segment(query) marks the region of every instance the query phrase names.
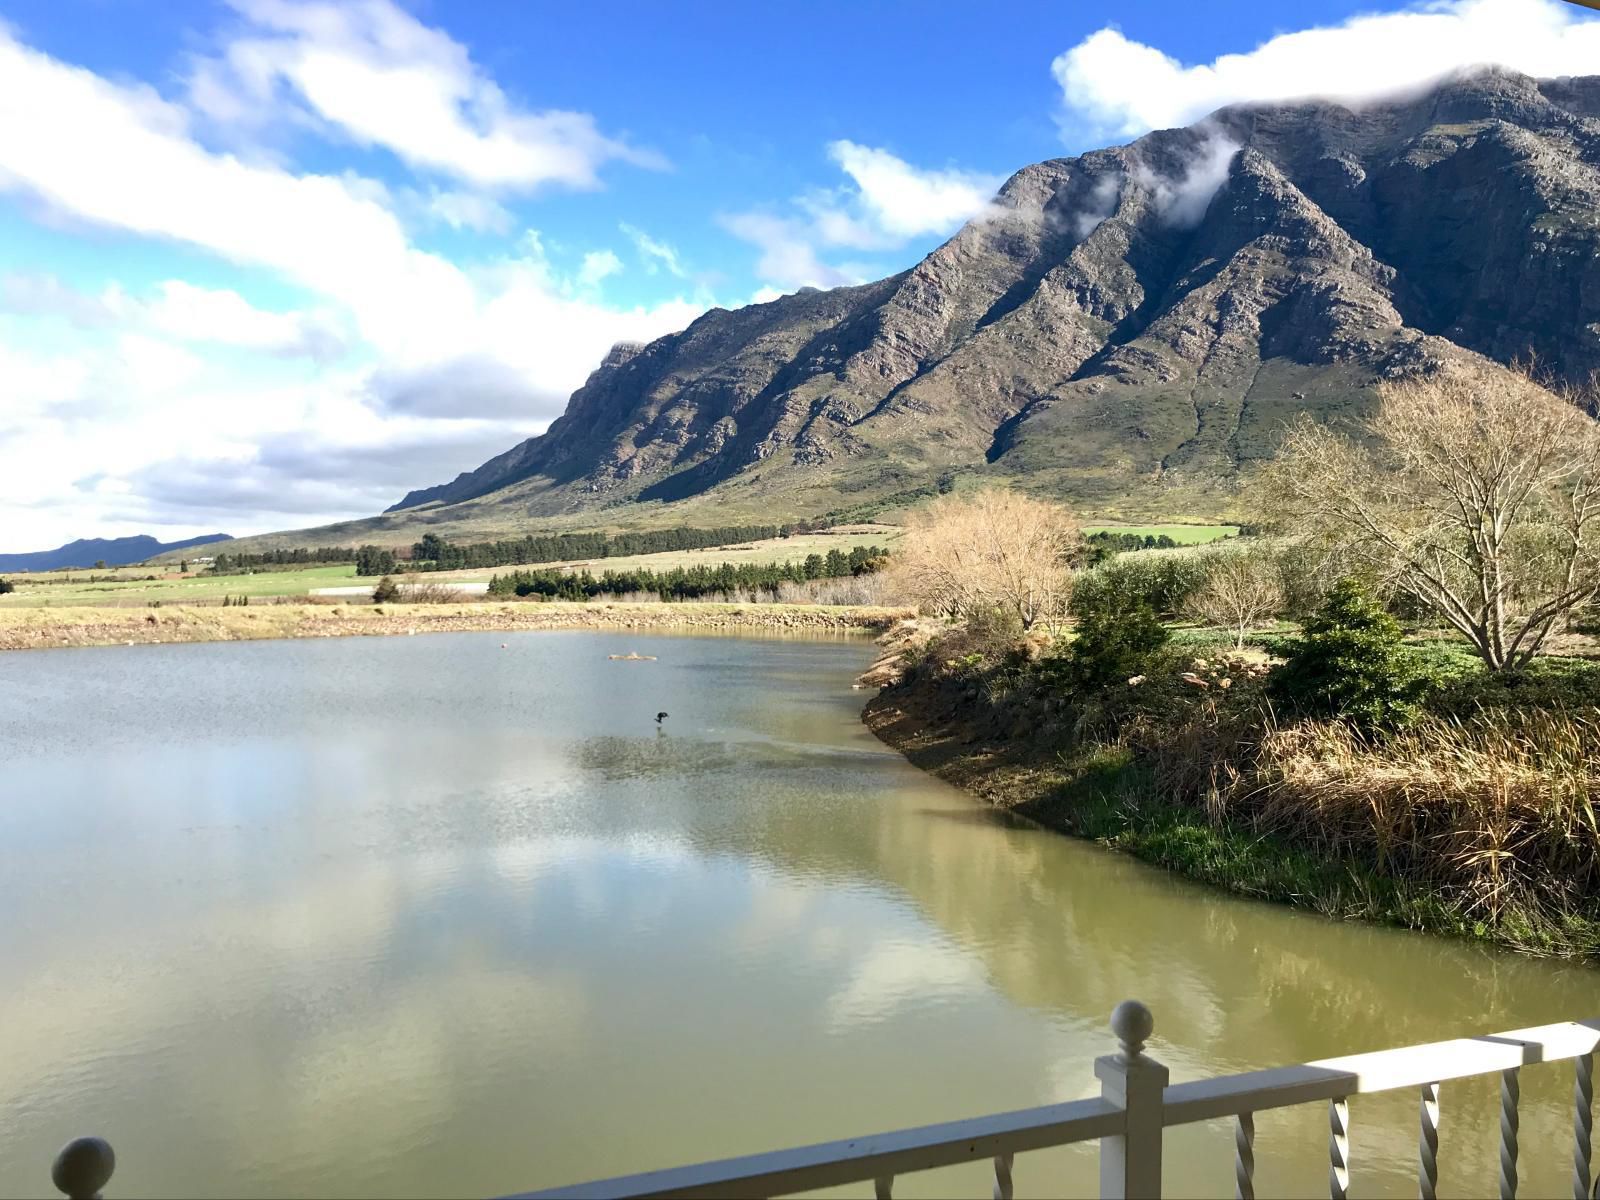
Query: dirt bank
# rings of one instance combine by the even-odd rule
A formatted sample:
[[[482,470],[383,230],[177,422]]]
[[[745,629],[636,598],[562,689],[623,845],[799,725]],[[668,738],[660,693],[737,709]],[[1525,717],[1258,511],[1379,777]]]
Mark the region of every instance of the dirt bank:
[[[57,647],[351,636],[407,635],[441,632],[616,628],[642,630],[747,630],[772,633],[881,631],[907,615],[905,610],[879,607],[686,603],[507,603],[436,605],[302,605],[268,604],[238,608],[167,606],[152,609],[54,608],[0,610],[0,651]]]

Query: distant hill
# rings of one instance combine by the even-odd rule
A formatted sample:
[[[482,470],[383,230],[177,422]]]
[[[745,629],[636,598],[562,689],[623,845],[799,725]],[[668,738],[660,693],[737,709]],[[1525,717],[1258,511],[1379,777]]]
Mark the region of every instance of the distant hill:
[[[1128,145],[1027,166],[1006,183],[988,210],[910,270],[872,284],[795,294],[731,311],[712,309],[679,334],[614,348],[547,430],[451,481],[413,491],[381,517],[251,539],[256,545],[404,544],[429,531],[456,541],[544,529],[720,524],[832,516],[856,520],[984,479],[1066,499],[1092,518],[1213,518],[1230,512],[1242,476],[1273,455],[1283,425],[1301,411],[1337,426],[1372,411],[1375,384],[1453,358],[1528,359],[1573,382],[1600,370],[1600,77],[1541,80],[1494,69],[1462,73],[1427,91],[1349,107],[1325,100],[1227,107],[1190,128],[1156,131]]]
[[[102,561],[109,567],[140,563],[163,553],[229,540],[229,535],[218,533],[167,543],[161,542],[147,534],[114,539],[79,539],[53,550],[28,553],[0,554],[0,572],[41,571],[68,568],[89,568]]]

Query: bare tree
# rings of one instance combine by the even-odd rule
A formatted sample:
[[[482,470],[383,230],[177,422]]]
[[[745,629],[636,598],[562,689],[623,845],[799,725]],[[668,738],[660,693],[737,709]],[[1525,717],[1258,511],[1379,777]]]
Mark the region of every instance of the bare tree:
[[[1455,366],[1381,386],[1379,408],[1356,442],[1305,418],[1293,426],[1265,479],[1272,517],[1377,571],[1384,580],[1417,598],[1465,636],[1491,671],[1520,669],[1533,658],[1558,622],[1600,592],[1600,426],[1574,404],[1575,397],[1546,390],[1525,370]]]
[[[1069,557],[1081,541],[1078,525],[1065,507],[996,487],[962,495],[946,496],[911,514],[891,560],[892,580],[906,597],[927,610],[960,619],[995,610],[1016,614],[1025,628],[1063,618],[1071,592]]]
[[[1263,549],[1217,551],[1213,556],[1204,583],[1187,602],[1188,612],[1204,624],[1228,629],[1233,635],[1236,648],[1242,648],[1250,631],[1260,627],[1280,611],[1284,602],[1284,593],[1277,566]]]

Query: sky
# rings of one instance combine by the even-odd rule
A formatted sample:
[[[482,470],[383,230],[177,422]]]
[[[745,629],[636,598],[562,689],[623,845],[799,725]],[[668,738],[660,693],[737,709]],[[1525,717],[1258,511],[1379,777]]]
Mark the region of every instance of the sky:
[[[910,266],[984,208],[996,188],[1017,168],[1194,121],[1225,103],[1330,94],[1353,103],[1487,61],[1541,76],[1600,72],[1600,15],[1559,0],[1442,0],[1413,6],[1340,0],[948,3],[938,0],[540,4],[495,0],[0,0],[0,551],[40,550],[77,537],[264,532],[374,514],[413,488],[442,482],[546,427],[612,344],[678,331],[707,309],[762,302],[800,287],[866,282]]]

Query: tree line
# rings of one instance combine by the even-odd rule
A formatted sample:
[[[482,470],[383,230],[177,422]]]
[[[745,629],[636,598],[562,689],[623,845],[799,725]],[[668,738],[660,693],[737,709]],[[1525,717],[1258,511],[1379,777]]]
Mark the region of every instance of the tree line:
[[[848,551],[832,550],[827,555],[813,554],[800,562],[705,565],[659,572],[646,569],[608,570],[597,576],[587,570],[572,574],[556,569],[517,571],[493,577],[487,589],[492,596],[537,596],[548,599],[579,601],[606,595],[654,594],[664,601],[694,600],[710,595],[756,594],[777,595],[782,584],[866,574],[879,570],[888,556],[881,547],[867,546]]]
[[[353,547],[300,547],[253,553],[216,553],[209,573],[216,575],[239,573],[246,570],[268,567],[352,562],[359,552]]]
[[[521,538],[464,544],[451,543],[429,533],[411,547],[412,570],[450,570],[686,551],[787,536],[803,528],[795,525],[764,524],[707,528],[679,527],[670,529],[609,535],[602,533],[575,533],[555,535],[532,535]]]
[[[310,564],[355,563],[357,576],[381,576],[400,571],[440,571],[687,551],[788,536],[819,528],[809,522],[703,528],[687,527],[632,533],[608,534],[596,532],[529,536],[490,542],[452,543],[430,533],[411,546],[409,560],[390,548],[371,545],[281,549],[256,553],[218,553],[208,574],[217,575]]]

